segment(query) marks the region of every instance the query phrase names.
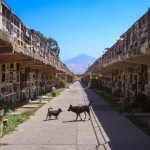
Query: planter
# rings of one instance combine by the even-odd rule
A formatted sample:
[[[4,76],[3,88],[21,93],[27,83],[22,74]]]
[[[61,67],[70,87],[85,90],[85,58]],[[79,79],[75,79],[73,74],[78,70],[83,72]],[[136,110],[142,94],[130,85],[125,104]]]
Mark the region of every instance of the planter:
[[[4,108],[0,107],[0,117],[4,116]]]
[[[3,133],[3,117],[0,117],[0,139],[2,137]]]
[[[0,117],[0,126],[3,122],[3,117]]]

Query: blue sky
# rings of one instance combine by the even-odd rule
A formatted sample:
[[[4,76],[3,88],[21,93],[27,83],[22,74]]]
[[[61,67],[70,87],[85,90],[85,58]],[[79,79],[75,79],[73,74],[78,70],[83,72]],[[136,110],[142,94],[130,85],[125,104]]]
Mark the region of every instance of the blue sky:
[[[61,60],[68,59],[83,53],[89,55],[93,57],[98,58],[103,54],[103,50],[107,47],[111,47],[116,41],[119,37],[122,34],[137,20],[146,12],[150,6],[150,0],[41,0],[5,0],[6,3],[10,6],[12,10],[28,27],[36,30],[41,32],[47,37],[51,37],[57,41],[59,45],[61,50],[60,55]]]

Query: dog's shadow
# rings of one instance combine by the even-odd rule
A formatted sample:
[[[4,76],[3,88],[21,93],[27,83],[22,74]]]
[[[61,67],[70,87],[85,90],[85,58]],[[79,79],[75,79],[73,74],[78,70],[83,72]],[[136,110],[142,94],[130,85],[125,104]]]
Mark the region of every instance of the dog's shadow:
[[[63,123],[67,123],[76,122],[84,122],[89,120],[70,120],[68,121],[63,121]],[[57,118],[52,118],[54,119],[45,119],[42,121],[46,121],[59,120]]]
[[[51,119],[46,119],[42,121],[49,121],[54,120],[58,120],[58,118],[55,118]]]
[[[70,120],[68,121],[63,121],[63,123],[67,123],[76,122],[84,122],[88,120]]]

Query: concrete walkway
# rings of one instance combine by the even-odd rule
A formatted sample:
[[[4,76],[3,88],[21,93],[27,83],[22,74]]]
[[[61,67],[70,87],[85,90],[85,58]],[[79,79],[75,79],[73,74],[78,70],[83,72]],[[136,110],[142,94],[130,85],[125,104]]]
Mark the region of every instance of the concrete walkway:
[[[104,145],[105,146],[107,142],[109,146],[112,150],[150,150],[150,136],[146,135],[144,132],[139,129],[134,125],[126,118],[119,113],[113,108],[105,101],[96,94],[90,89],[84,88],[84,90],[86,94],[83,93],[87,99],[93,100],[94,102],[92,106],[92,108],[100,125],[98,126],[102,127],[99,129],[104,132],[101,133],[107,135],[106,138],[104,135],[104,138],[106,142]],[[106,146],[105,149],[107,149]]]
[[[125,118],[122,116],[94,93],[91,89],[83,89],[78,81],[68,89],[61,93],[61,95],[55,98],[40,109],[27,121],[19,126],[16,131],[0,139],[0,143],[7,143],[10,145],[4,146],[0,146],[0,150],[97,150],[95,149],[102,150],[106,149],[121,150],[150,150],[150,138],[137,128],[133,125]],[[75,105],[88,103],[89,100],[93,100],[94,102],[91,109],[91,120],[81,121],[74,121],[76,115],[72,112],[68,112],[67,110],[70,104]],[[55,120],[45,120],[47,112],[48,107],[53,107],[53,109],[62,108],[63,112],[59,115],[59,119]],[[81,116],[84,117],[84,114]]]

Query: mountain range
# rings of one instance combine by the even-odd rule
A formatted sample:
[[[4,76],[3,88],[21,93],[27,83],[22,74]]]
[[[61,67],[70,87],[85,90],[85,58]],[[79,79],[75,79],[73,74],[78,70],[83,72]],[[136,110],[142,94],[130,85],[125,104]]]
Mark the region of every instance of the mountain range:
[[[83,54],[81,54],[77,56],[70,59],[65,60],[63,61],[71,71],[75,74],[83,74],[88,68],[90,66],[95,62],[96,58]]]

